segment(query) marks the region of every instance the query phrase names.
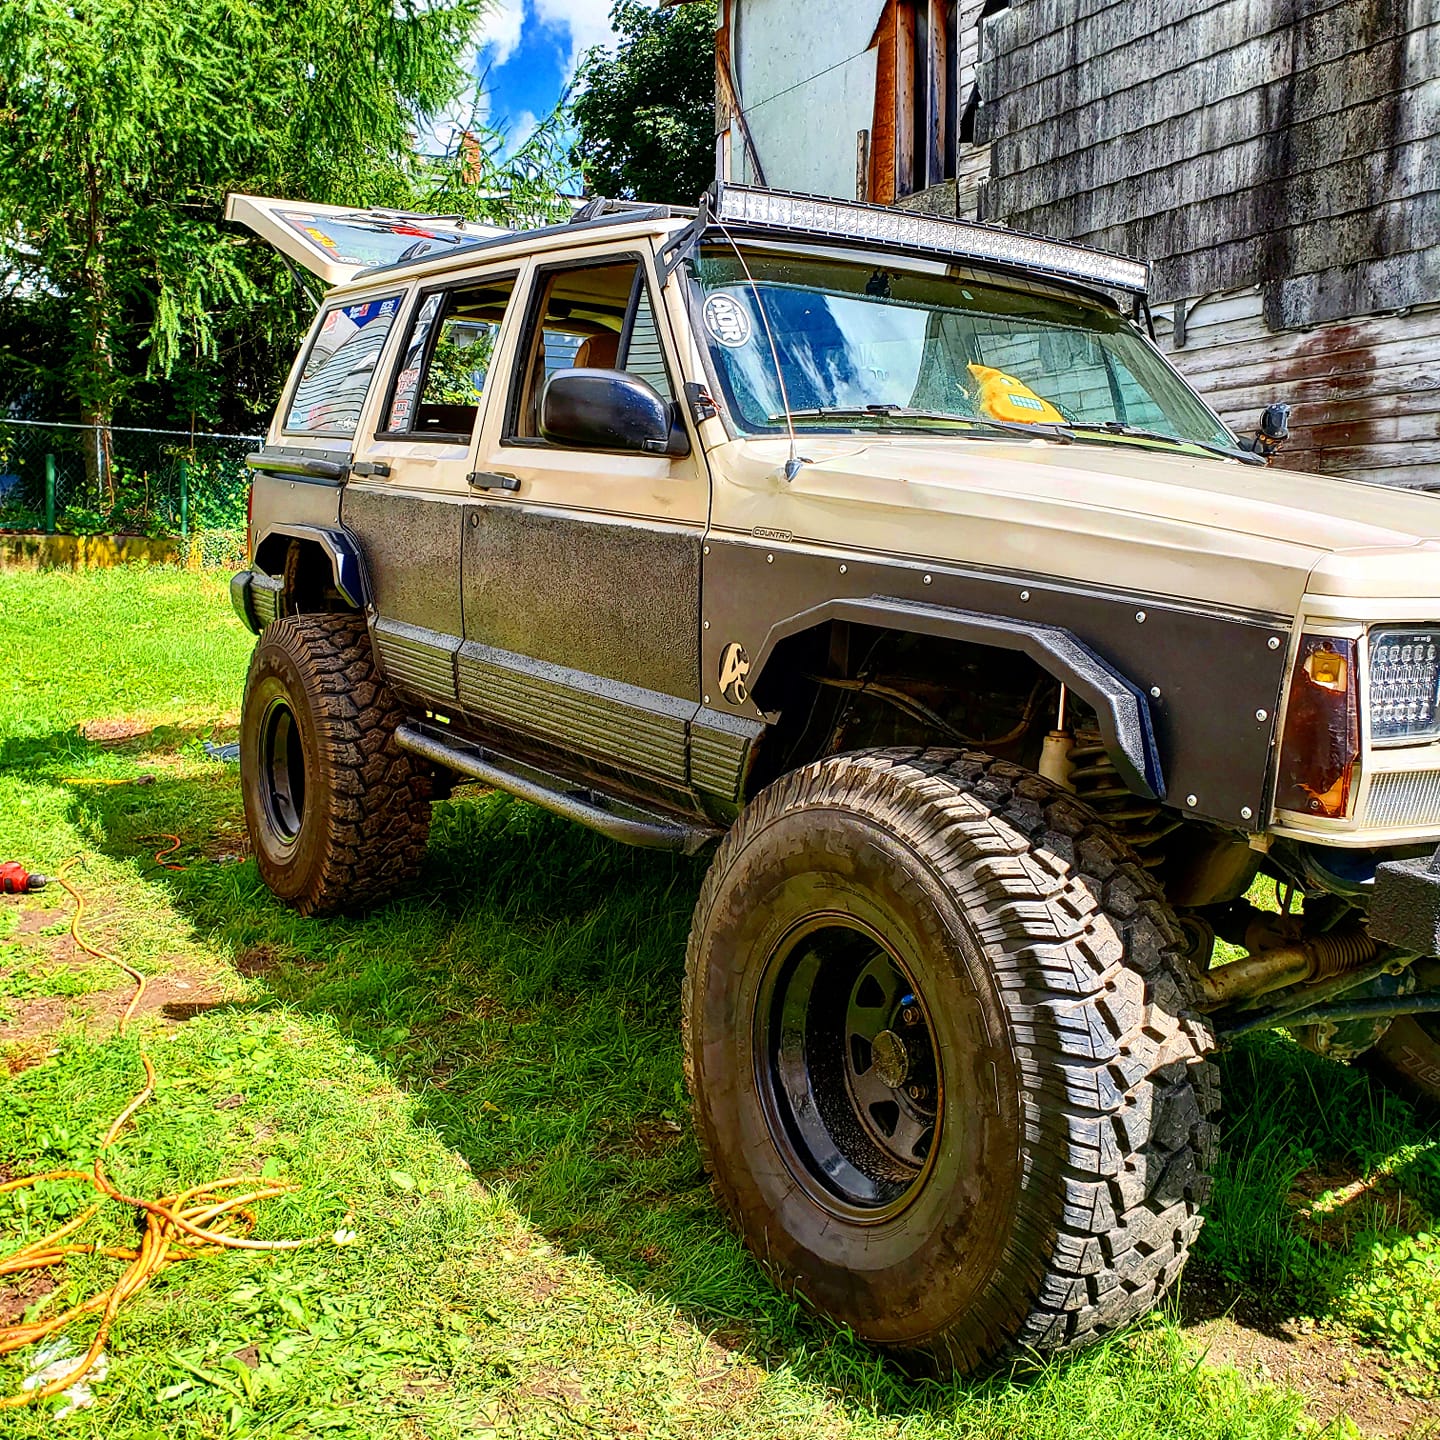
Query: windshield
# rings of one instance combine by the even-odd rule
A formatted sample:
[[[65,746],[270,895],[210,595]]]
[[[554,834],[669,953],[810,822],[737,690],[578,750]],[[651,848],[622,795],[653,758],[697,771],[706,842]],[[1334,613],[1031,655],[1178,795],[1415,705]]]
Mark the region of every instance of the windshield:
[[[1120,441],[1124,431],[1146,431],[1138,440],[1171,440],[1234,452],[1235,440],[1127,320],[1101,305],[1040,280],[1006,280],[956,264],[927,273],[822,257],[744,250],[753,288],[734,249],[705,248],[697,262],[700,317],[730,413],[740,430],[762,433],[783,429],[786,398],[797,428],[845,429],[876,424],[920,429],[1037,427],[1036,435],[1074,431],[1072,438]],[[784,376],[783,397],[764,324],[767,319]]]

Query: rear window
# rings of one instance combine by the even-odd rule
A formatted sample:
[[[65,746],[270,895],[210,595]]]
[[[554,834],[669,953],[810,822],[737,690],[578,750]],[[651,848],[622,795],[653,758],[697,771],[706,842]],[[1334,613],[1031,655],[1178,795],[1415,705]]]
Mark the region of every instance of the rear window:
[[[349,436],[355,433],[379,357],[400,304],[399,293],[358,303],[335,306],[326,311],[308,353],[292,398],[284,429],[290,433]]]

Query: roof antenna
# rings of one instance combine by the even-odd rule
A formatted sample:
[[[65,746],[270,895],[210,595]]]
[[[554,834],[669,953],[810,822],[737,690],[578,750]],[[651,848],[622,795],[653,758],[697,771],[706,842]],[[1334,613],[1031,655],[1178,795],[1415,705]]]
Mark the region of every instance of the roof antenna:
[[[782,471],[787,482],[793,482],[803,465],[813,462],[798,455],[796,434],[787,391],[776,345],[765,305],[744,257],[727,228],[716,216],[711,219],[730,245],[743,271],[762,321],[774,366],[787,425],[789,444],[789,454]]]

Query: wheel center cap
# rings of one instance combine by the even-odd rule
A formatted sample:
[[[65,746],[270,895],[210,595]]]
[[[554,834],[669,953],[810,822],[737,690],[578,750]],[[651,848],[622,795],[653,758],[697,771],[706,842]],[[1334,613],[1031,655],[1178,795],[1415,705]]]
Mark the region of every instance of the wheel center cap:
[[[877,1077],[887,1086],[894,1089],[904,1084],[909,1072],[909,1058],[903,1042],[898,1035],[888,1029],[880,1032],[872,1042],[872,1061]]]

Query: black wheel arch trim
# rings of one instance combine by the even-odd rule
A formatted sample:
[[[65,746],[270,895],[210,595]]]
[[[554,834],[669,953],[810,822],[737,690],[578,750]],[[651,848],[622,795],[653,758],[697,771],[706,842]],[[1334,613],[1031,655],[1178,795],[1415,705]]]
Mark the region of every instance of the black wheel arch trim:
[[[272,524],[256,537],[253,553],[258,556],[265,542],[273,536],[280,535],[317,545],[329,559],[335,588],[344,600],[355,610],[363,612],[370,601],[371,591],[362,553],[355,539],[344,529],[300,524]]]
[[[866,599],[831,600],[781,620],[770,629],[753,668],[758,681],[778,644],[793,635],[836,620],[982,644],[1026,654],[1054,678],[1068,686],[1095,710],[1109,755],[1127,786],[1142,797],[1164,801],[1166,789],[1150,706],[1145,693],[1066,628],[877,595]]]

